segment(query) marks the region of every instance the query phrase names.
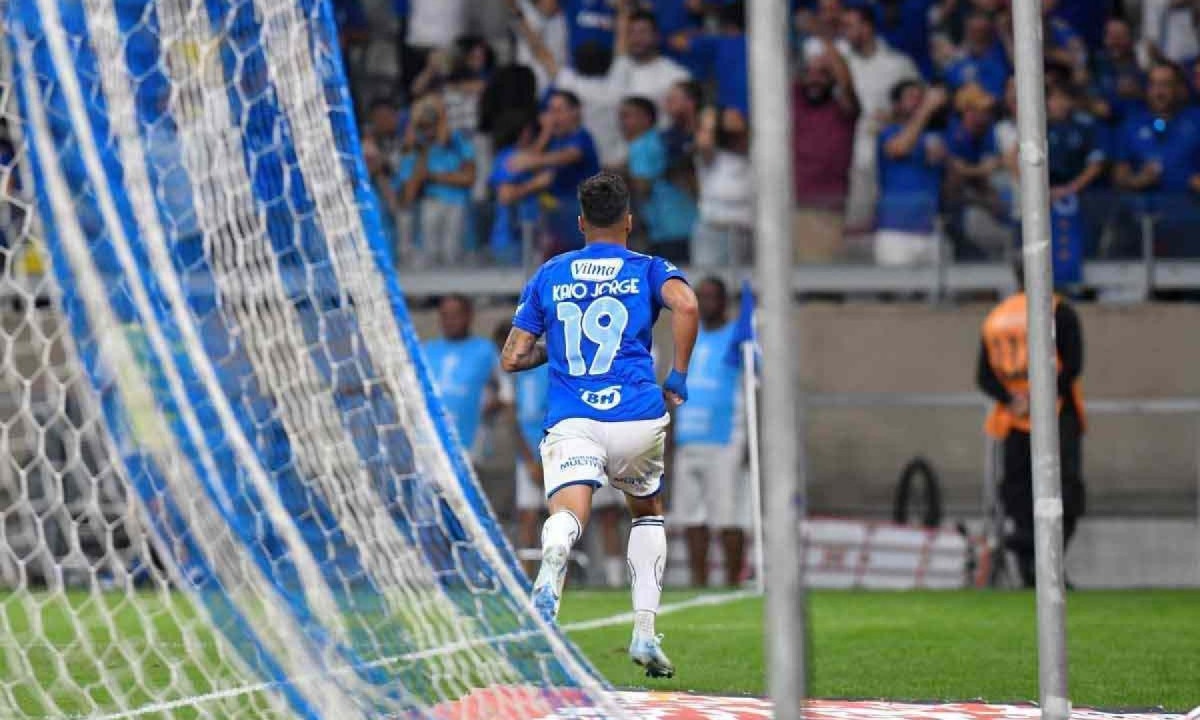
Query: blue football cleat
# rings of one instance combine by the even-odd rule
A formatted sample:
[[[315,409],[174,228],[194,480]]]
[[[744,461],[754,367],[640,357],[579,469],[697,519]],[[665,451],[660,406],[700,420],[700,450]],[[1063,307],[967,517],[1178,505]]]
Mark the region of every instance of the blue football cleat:
[[[661,648],[662,635],[650,636],[634,634],[629,650],[629,654],[634,663],[645,668],[647,677],[658,678],[670,678],[674,676],[675,668]]]

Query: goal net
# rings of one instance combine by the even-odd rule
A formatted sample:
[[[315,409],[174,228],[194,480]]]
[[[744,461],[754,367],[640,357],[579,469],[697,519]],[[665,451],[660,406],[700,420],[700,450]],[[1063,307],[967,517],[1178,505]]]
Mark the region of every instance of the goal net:
[[[364,168],[329,5],[319,0],[0,0],[7,32],[0,100],[11,148],[0,167],[0,350],[0,717],[91,717],[518,718],[616,715],[596,675],[566,640],[532,613],[520,571],[454,437],[421,361]]]

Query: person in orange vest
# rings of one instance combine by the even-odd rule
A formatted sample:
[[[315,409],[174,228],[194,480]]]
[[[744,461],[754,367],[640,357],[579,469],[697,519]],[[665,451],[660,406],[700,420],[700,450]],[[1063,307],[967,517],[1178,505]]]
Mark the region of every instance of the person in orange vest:
[[[1033,587],[1035,580],[1032,469],[1030,437],[1027,320],[1023,276],[1019,262],[1016,268],[1018,291],[994,308],[983,323],[976,384],[996,402],[986,424],[986,433],[1003,443],[1003,476],[999,495],[1014,531],[1006,539],[1007,547],[1016,555],[1021,576],[1026,587]],[[1080,381],[1084,358],[1082,329],[1077,313],[1065,299],[1056,295],[1054,299],[1055,342],[1057,351],[1059,420],[1064,544],[1069,542],[1084,511],[1085,495],[1081,469],[1082,436],[1085,430],[1085,412]]]

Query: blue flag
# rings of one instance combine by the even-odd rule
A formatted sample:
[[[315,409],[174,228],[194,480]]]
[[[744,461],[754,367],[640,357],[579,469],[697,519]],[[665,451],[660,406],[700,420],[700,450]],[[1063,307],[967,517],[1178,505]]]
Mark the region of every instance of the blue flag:
[[[1051,205],[1051,227],[1053,280],[1055,288],[1077,284],[1083,281],[1084,223],[1080,211],[1079,199],[1077,195],[1069,195]]]
[[[755,298],[749,281],[745,280],[742,285],[738,316],[736,320],[730,346],[727,351],[726,361],[729,365],[738,366],[742,365],[742,345],[747,342],[755,343],[755,349],[756,365],[759,351],[754,326]]]

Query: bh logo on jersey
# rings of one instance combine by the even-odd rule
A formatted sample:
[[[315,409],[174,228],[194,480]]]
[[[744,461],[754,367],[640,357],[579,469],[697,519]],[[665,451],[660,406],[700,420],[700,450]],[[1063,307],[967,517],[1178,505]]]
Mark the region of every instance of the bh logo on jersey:
[[[598,410],[605,411],[610,410],[618,406],[621,401],[620,385],[615,385],[595,391],[585,390],[581,392],[581,400],[586,404]]]
[[[571,269],[572,277],[579,281],[602,282],[614,279],[623,267],[623,260],[618,258],[603,258],[599,259],[586,259],[576,260],[571,263]]]

